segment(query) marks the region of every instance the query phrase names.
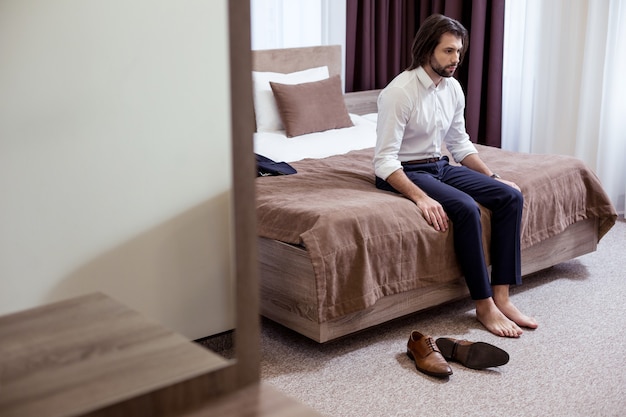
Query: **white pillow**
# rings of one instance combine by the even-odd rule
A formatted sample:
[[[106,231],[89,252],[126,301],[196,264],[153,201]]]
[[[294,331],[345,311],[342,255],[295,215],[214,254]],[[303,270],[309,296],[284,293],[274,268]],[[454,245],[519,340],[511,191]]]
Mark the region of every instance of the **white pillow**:
[[[329,78],[328,66],[323,66],[286,74],[273,72],[262,72],[252,71],[253,83],[253,95],[257,132],[272,132],[279,131],[284,129],[277,106],[269,81],[291,85],[323,80]]]

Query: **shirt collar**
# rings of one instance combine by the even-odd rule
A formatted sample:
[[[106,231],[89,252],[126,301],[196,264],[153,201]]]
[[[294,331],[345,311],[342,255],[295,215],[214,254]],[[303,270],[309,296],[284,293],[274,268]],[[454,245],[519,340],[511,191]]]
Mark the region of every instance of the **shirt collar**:
[[[433,89],[437,90],[438,89],[445,88],[447,81],[444,77],[438,87],[435,85],[433,81],[423,67],[424,66],[419,66],[416,70],[416,75],[419,81],[425,89]]]

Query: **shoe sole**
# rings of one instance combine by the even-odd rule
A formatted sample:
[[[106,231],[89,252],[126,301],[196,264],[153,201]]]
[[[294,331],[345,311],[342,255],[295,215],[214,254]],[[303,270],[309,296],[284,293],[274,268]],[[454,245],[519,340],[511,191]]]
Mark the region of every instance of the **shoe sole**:
[[[449,377],[452,373],[453,372],[447,373],[437,373],[425,370],[425,369],[420,368],[417,364],[413,355],[410,350],[407,350],[407,355],[413,362],[417,370],[425,374],[436,377],[443,378]]]
[[[436,341],[437,346],[446,360],[454,360],[471,369],[482,369],[500,366],[508,363],[509,359],[508,353],[501,349],[488,343],[480,342],[475,342],[467,346],[458,345],[456,351],[456,357],[453,358],[453,354],[455,342],[445,338],[441,338]]]

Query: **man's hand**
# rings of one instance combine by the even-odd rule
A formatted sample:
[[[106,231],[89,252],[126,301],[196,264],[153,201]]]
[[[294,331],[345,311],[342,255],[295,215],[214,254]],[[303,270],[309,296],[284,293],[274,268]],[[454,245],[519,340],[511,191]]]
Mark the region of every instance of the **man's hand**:
[[[448,217],[440,203],[426,195],[414,201],[416,205],[421,212],[426,221],[438,231],[445,232],[448,228]]]
[[[387,182],[396,190],[415,203],[418,208],[427,222],[438,231],[445,232],[448,228],[448,217],[440,203],[430,197],[416,185],[410,181],[402,169],[394,171],[387,179]]]
[[[497,178],[496,180],[501,182],[512,187],[513,188],[519,191],[521,191],[519,187],[516,183],[501,178]]]

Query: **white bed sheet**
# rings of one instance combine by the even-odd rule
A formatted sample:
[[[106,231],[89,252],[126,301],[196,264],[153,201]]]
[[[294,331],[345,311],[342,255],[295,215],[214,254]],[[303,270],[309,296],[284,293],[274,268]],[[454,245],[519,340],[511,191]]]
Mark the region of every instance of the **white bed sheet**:
[[[335,129],[288,138],[284,131],[272,132],[258,132],[254,134],[254,152],[278,162],[293,162],[308,158],[313,158],[317,159],[345,153],[356,150],[374,147],[376,142],[376,114],[361,115],[349,114],[355,126],[347,128]]]

